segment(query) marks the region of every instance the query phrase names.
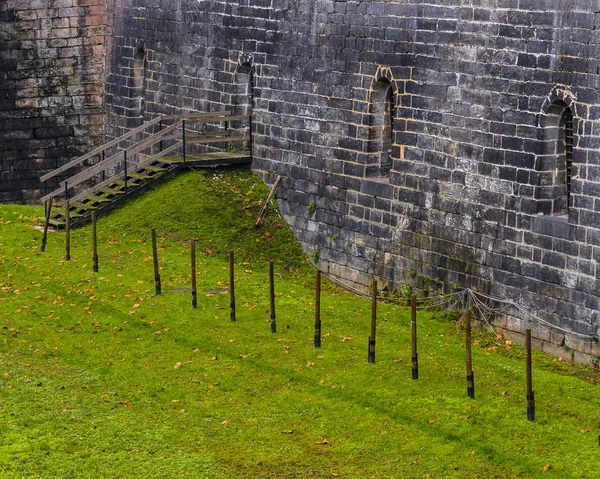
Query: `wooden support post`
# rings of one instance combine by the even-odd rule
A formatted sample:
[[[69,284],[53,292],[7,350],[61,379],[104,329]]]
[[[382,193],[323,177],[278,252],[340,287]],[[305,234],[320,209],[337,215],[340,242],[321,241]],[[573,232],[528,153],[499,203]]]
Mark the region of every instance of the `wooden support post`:
[[[156,238],[156,232],[154,228],[151,231],[153,256],[154,268],[155,287],[155,291],[156,295],[161,295],[162,291],[161,288],[161,280],[159,271],[158,254]]]
[[[467,394],[469,398],[475,398],[474,379],[472,364],[472,352],[471,329],[471,315],[469,310],[465,314],[465,336],[466,358],[466,369],[467,373],[466,377],[467,383]]]
[[[229,132],[229,121],[225,121],[224,124],[224,128],[225,132]],[[227,152],[231,151],[231,143],[229,142],[227,142],[226,152],[227,150]]]
[[[192,286],[191,290],[192,294],[192,308],[197,308],[197,291],[196,268],[196,245],[195,240],[191,240],[191,269],[192,281],[191,279]]]
[[[368,362],[373,363],[375,362],[376,326],[376,318],[377,296],[377,281],[374,280],[372,283],[372,288],[371,321],[371,333],[369,339]]]
[[[270,308],[271,332],[276,334],[276,323],[275,300],[275,294],[274,279],[273,262],[269,260],[269,270],[270,292]]]
[[[317,268],[316,275],[316,284],[315,307],[315,321],[314,344],[314,348],[321,348],[321,318],[320,314],[321,306],[320,302],[321,298],[321,271]]]
[[[186,163],[186,124],[185,120],[182,120],[182,132],[183,152],[183,162]]]
[[[252,115],[250,115],[249,118],[249,138],[248,145],[250,157],[250,160],[252,163],[253,159],[253,124]]]
[[[276,180],[272,187],[270,192],[260,211],[255,221],[254,226],[257,227],[265,214],[267,209],[268,205],[273,197],[276,190],[281,180],[281,175],[279,175]]]
[[[233,250],[229,251],[230,275],[229,289],[230,295],[230,321],[236,321],[235,296],[235,290],[234,267],[234,254]]]
[[[70,251],[70,203],[68,199],[66,199],[64,204],[65,212],[65,260],[71,260]]]
[[[527,392],[527,417],[528,421],[535,421],[535,409],[534,394],[532,384],[532,360],[531,337],[531,329],[526,329],[526,370]]]
[[[93,272],[98,274],[99,266],[98,261],[97,238],[97,218],[96,211],[92,211],[92,250]]]
[[[411,322],[412,344],[412,379],[417,381],[418,377],[418,363],[417,340],[417,325],[416,302],[416,296],[414,293],[411,297]]]
[[[101,154],[101,160],[103,163],[106,158],[105,155],[105,150],[103,150]],[[102,181],[103,183],[106,179],[106,170],[103,170],[102,173]]]
[[[46,249],[49,224],[53,202],[53,196],[47,201],[45,202],[46,210],[45,220],[43,234],[41,247],[41,251],[44,252]]]
[[[159,132],[162,132],[163,128],[163,122],[162,118],[159,122]],[[159,152],[162,152],[163,150],[163,140],[161,139],[159,143]]]
[[[125,149],[124,154],[124,187],[125,193],[127,196],[128,192],[128,178],[127,159],[127,152]]]

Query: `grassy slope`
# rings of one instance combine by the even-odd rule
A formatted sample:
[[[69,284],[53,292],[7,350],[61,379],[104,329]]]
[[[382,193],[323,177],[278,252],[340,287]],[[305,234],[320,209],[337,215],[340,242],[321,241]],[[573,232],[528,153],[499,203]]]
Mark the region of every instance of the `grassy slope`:
[[[40,233],[32,227],[42,213],[41,208],[0,205],[0,466],[3,477],[391,477],[422,478],[597,477],[597,372],[536,355],[535,380],[538,421],[530,423],[525,420],[523,350],[516,345],[509,351],[489,343],[489,336],[482,334],[474,351],[477,399],[465,398],[463,334],[453,323],[426,313],[420,315],[420,381],[410,380],[409,314],[403,307],[380,305],[376,364],[366,363],[370,304],[327,285],[322,299],[324,336],[321,350],[312,348],[313,296],[311,274],[300,262],[301,253],[274,211],[269,212],[266,225],[255,231],[250,224],[267,192],[257,179],[244,172],[183,175],[99,221],[101,271],[91,275],[89,227],[73,232],[72,262],[63,262],[63,233],[51,233],[47,254],[39,252]],[[165,290],[189,286],[189,238],[199,238],[199,289],[213,290],[227,284],[226,250],[233,246],[237,253],[238,322],[230,322],[227,294],[201,293],[198,310],[191,310],[189,293],[168,293],[155,298],[148,229],[157,228],[161,241],[162,278]],[[266,274],[266,259],[276,259],[278,334],[270,334]],[[295,259],[292,269],[282,267]]]

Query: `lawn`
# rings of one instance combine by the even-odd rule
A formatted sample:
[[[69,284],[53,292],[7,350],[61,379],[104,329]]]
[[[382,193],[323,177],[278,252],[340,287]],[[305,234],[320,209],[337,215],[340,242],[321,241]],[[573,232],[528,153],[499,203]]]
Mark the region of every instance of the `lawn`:
[[[42,207],[0,204],[0,477],[56,477],[333,478],[597,478],[600,466],[598,440],[598,370],[535,353],[534,372],[537,420],[526,421],[524,349],[484,331],[473,332],[476,399],[466,397],[464,330],[441,311],[419,310],[419,381],[411,380],[410,311],[400,304],[379,303],[376,363],[367,363],[371,303],[324,281],[322,302],[323,347],[314,349],[314,273],[276,210],[271,208],[262,227],[254,229],[252,223],[268,191],[248,170],[184,173],[98,221],[100,272],[92,273],[90,226],[72,231],[71,261],[64,261],[64,232],[51,232],[46,253],[40,252]],[[236,251],[237,322],[229,320],[228,249]],[[150,228],[157,230],[164,295],[155,297]],[[267,262],[275,261],[277,334],[270,331]],[[190,240],[197,239],[198,309],[190,307]]]

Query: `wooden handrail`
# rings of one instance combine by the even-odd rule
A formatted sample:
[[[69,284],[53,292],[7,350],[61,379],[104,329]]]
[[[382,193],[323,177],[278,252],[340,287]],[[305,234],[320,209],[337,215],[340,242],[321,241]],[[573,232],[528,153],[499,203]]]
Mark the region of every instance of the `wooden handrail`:
[[[163,140],[164,136],[180,126],[182,122],[180,121],[166,128],[160,132],[125,150],[117,153],[106,159],[75,175],[60,183],[61,187],[46,195],[40,200],[45,201],[52,197],[57,196],[63,193],[65,184],[70,188],[78,185],[83,182],[117,164],[123,160],[123,156],[126,151],[128,155],[133,155]]]
[[[248,120],[252,119],[251,115],[234,115],[229,111],[216,112],[192,113],[173,115],[161,115],[120,137],[98,147],[83,156],[79,157],[41,177],[40,181],[45,181],[59,174],[108,149],[162,121],[169,120],[179,120],[173,124],[146,138],[132,146],[113,155],[68,178],[60,183],[61,187],[42,197],[42,201],[62,195],[66,187],[72,188],[115,165],[122,161],[126,152],[128,156],[132,156],[162,141],[177,141],[177,143],[148,158],[144,161],[132,164],[135,169],[168,154],[181,146],[181,135],[166,136],[182,126],[184,121],[194,124],[204,124]],[[192,133],[186,136],[190,144],[232,142],[249,140],[251,136],[231,136],[231,131],[220,132]],[[84,195],[95,188],[110,184],[110,180],[123,175],[119,174],[114,177],[101,183],[86,191]],[[71,199],[83,197],[81,193]]]
[[[120,137],[98,147],[86,154],[77,158],[66,164],[41,177],[40,176],[40,181],[44,182],[53,177],[71,168],[96,155],[101,153],[105,150],[112,147],[134,135],[161,121],[162,117],[158,117],[148,122]]]

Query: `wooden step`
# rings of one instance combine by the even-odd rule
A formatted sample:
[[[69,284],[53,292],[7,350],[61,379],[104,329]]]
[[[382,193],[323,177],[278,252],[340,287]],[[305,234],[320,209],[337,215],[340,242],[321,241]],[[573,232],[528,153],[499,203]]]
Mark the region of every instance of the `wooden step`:
[[[121,179],[117,179],[119,180],[115,180],[113,183],[121,187],[125,187],[125,181]],[[138,185],[139,184],[132,181],[128,181],[127,183],[127,187],[130,188],[137,187]]]
[[[84,216],[83,214],[75,212],[76,211],[70,211],[70,215],[69,213],[70,218],[78,218]],[[55,213],[55,217],[62,216],[60,217],[65,217],[65,213],[64,210],[56,210]]]
[[[153,165],[145,165],[141,168],[143,169],[152,171],[156,172],[160,172],[167,171],[167,168],[157,166]]]
[[[74,207],[78,209],[89,210],[95,210],[98,208],[89,204],[76,201],[74,202],[70,202],[70,206]]]
[[[106,202],[110,202],[111,200],[107,198],[95,195],[89,194],[91,195],[86,195],[86,197],[85,198],[92,202],[101,203]]]
[[[100,191],[106,194],[111,195],[118,195],[125,194],[124,191],[117,189],[105,187],[104,188],[100,188],[99,192]]]
[[[127,176],[135,179],[139,179],[141,180],[146,179],[150,179],[155,177],[153,176],[140,173],[128,173]]]
[[[158,161],[165,164],[176,164],[183,163],[183,158],[181,157],[163,157],[165,158],[160,158]]]
[[[54,218],[50,218],[49,220],[49,224],[60,227],[65,226],[65,221],[56,219]]]

